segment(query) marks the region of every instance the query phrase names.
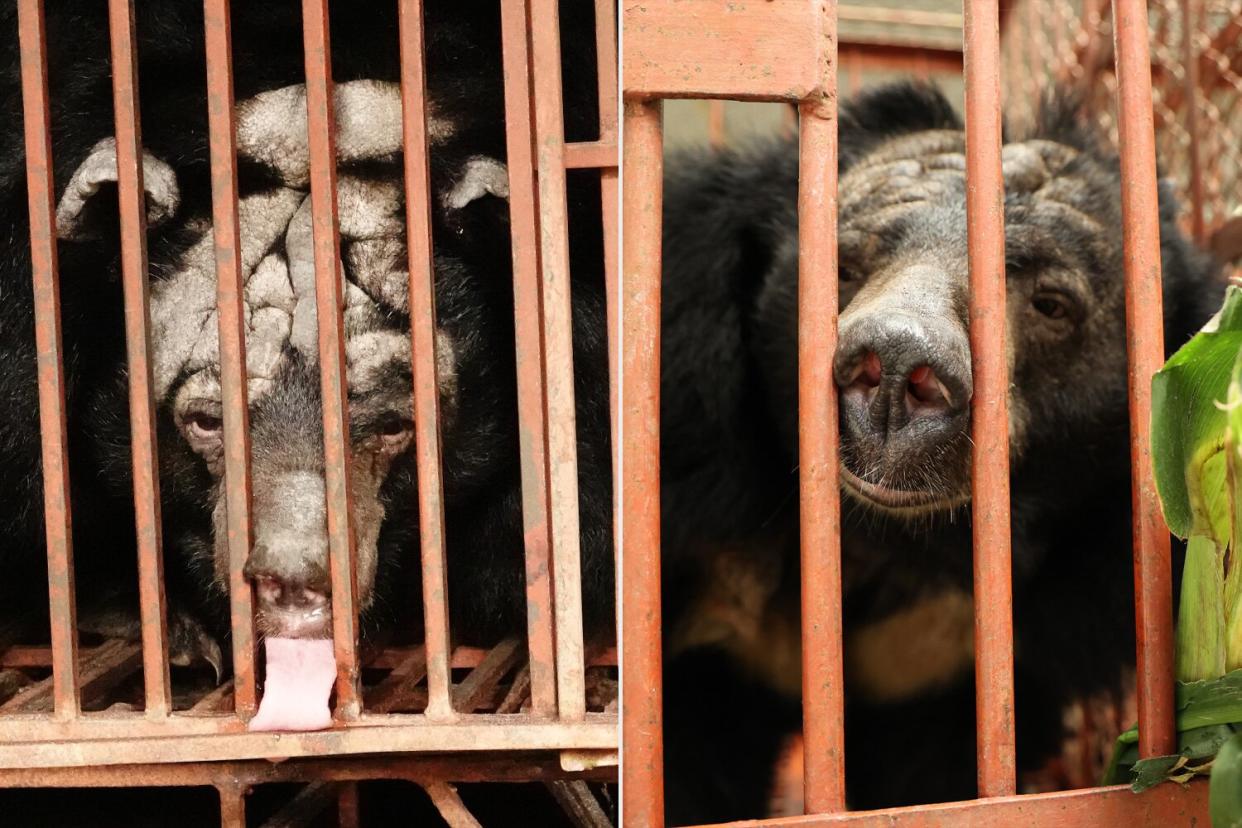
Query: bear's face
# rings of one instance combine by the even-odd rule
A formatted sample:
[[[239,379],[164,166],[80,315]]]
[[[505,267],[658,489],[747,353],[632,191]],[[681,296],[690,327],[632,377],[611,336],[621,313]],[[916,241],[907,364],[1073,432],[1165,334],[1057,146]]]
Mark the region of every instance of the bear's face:
[[[969,283],[964,134],[957,130],[931,130],[890,139],[852,165],[840,179],[840,344],[833,369],[839,389],[843,488],[853,499],[884,513],[913,517],[952,510],[970,499],[970,402],[973,391],[969,339]],[[1010,374],[1009,401],[1011,461],[1016,467],[1051,436],[1063,447],[1073,435],[1125,426],[1124,291],[1117,173],[1092,154],[1052,140],[1032,139],[1004,145],[1007,316],[1006,351]]]
[[[244,573],[256,586],[256,621],[261,633],[279,637],[323,637],[331,634],[325,463],[319,364],[315,261],[304,86],[298,84],[261,93],[237,105],[238,158],[253,171],[242,183],[238,212],[251,460],[253,541]],[[349,476],[360,610],[374,603],[384,525],[416,526],[408,262],[399,86],[364,79],[336,85],[337,196],[351,464]],[[210,195],[192,188],[183,194],[176,169],[149,152],[143,160],[150,244],[150,360],[155,399],[161,421],[160,450],[166,511],[178,512],[176,544],[196,568],[211,573],[218,595],[228,592],[230,561],[227,525],[216,254]],[[510,313],[492,299],[507,290],[504,224],[507,173],[500,161],[446,149],[453,125],[434,116],[427,127],[433,146],[456,160],[437,173],[431,205],[439,238],[434,266],[440,314],[434,336],[442,430],[447,452],[487,453],[500,406],[459,405],[459,385],[497,370],[485,362],[496,351],[490,313]],[[71,178],[57,209],[59,232],[68,241],[93,243],[110,206],[100,195],[116,180],[115,141],[102,140]]]

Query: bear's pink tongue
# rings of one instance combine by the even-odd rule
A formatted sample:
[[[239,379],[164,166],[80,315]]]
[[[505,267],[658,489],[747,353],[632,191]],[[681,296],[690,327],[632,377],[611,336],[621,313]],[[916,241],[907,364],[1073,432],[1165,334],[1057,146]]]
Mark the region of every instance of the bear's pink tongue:
[[[331,725],[332,719],[329,707],[329,698],[336,676],[333,641],[329,639],[266,638],[265,642],[266,654],[266,680],[263,696],[256,714],[247,727],[252,731],[305,731],[323,729]]]

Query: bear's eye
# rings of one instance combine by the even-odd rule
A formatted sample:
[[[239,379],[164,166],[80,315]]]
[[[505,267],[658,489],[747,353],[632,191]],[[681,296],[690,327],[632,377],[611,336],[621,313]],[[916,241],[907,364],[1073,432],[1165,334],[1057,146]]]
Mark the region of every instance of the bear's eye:
[[[208,412],[200,411],[188,412],[184,419],[185,426],[190,433],[191,437],[201,439],[210,439],[218,436],[222,431],[223,425],[222,418],[218,415]]]
[[[1033,307],[1041,314],[1050,319],[1064,319],[1068,314],[1068,308],[1064,299],[1056,294],[1042,293],[1034,296],[1032,300]]]
[[[865,280],[867,270],[859,263],[866,260],[861,260],[852,252],[848,255],[840,256],[838,263],[838,276],[839,282],[853,283]]]
[[[386,450],[394,452],[401,452],[408,444],[413,432],[414,424],[409,418],[393,411],[381,417],[376,424],[376,431],[379,435],[382,447]]]

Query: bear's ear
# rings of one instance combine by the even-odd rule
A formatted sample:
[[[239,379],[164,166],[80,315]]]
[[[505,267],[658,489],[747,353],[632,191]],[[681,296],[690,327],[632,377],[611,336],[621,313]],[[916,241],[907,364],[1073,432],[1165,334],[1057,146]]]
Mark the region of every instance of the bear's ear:
[[[60,239],[75,241],[100,239],[116,221],[118,208],[115,192],[118,177],[116,143],[114,138],[110,137],[99,142],[74,172],[59,201],[56,212],[57,234]],[[143,156],[143,182],[145,191],[148,228],[158,226],[172,217],[179,206],[180,194],[175,172],[167,163],[144,151]]]
[[[466,160],[453,185],[442,197],[442,205],[449,211],[460,211],[476,201],[490,196],[507,201],[509,197],[509,183],[506,165],[498,160],[487,156],[473,156]]]
[[[840,151],[843,167],[882,141],[898,135],[931,130],[962,130],[963,126],[961,119],[943,93],[932,84],[921,82],[897,82],[867,89],[842,104],[839,117]]]

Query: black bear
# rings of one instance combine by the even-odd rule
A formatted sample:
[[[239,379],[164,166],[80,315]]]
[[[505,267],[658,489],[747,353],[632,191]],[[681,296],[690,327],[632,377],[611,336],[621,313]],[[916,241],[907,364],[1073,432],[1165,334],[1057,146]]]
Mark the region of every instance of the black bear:
[[[839,172],[840,342],[833,369],[840,396],[848,800],[856,808],[960,799],[975,795],[969,436],[970,368],[964,136],[960,118],[939,91],[922,84],[895,84],[864,93],[841,107]],[[780,140],[748,149],[669,159],[665,195],[662,372],[662,495],[665,554],[667,801],[671,824],[762,816],[781,740],[799,726],[797,383],[797,143]],[[1010,365],[1010,418],[1018,747],[1021,768],[1036,767],[1061,745],[1061,709],[1072,700],[1121,688],[1134,657],[1125,328],[1118,160],[1083,125],[1071,103],[1052,101],[1028,133],[1007,135],[1003,149]],[[1180,235],[1171,198],[1161,193],[1166,342],[1172,350],[1206,320],[1222,295],[1213,265]]]
[[[437,322],[450,606],[457,640],[484,643],[525,627],[523,545],[513,349],[513,300],[498,6],[484,2],[428,2],[426,33]],[[256,581],[260,629],[272,637],[329,635],[322,445],[308,189],[305,80],[300,3],[234,4],[232,27],[253,461],[255,542],[247,573]],[[220,406],[202,3],[164,0],[136,5],[150,267],[151,322],[169,605],[218,639],[227,629]],[[418,597],[417,501],[412,434],[397,4],[335,4],[331,19],[340,215],[360,604],[369,630],[386,623]],[[54,4],[47,23],[76,554],[84,608],[103,584],[132,583],[134,548],[115,185],[116,169],[106,5]],[[42,507],[22,123],[12,118],[0,127],[0,221],[5,253],[0,288],[0,559],[7,621],[24,620],[43,589]],[[585,621],[596,638],[609,635],[613,613],[607,359],[598,176],[571,176],[573,301]],[[565,4],[566,139],[590,140],[598,136],[591,9]],[[20,111],[16,10],[10,1],[0,12],[0,96],[12,111]]]

